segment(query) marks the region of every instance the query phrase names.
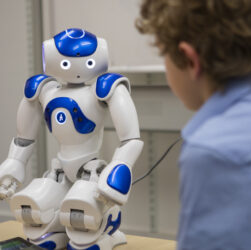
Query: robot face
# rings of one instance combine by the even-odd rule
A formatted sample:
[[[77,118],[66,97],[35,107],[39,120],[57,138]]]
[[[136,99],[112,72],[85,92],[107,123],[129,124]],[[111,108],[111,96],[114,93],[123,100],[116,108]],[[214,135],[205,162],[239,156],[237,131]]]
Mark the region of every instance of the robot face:
[[[108,52],[106,40],[99,38],[97,38],[92,34],[86,31],[79,29],[69,29],[58,34],[52,39],[48,40],[43,43],[43,67],[44,73],[60,79],[65,82],[74,83],[80,83],[88,81],[107,71],[108,67]]]

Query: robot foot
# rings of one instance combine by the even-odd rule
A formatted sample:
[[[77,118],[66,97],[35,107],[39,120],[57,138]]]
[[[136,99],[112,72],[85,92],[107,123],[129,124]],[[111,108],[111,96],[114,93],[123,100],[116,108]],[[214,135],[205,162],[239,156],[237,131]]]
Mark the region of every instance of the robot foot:
[[[55,232],[51,233],[48,233],[35,240],[29,240],[30,242],[43,248],[49,250],[54,250],[67,248],[66,247],[69,240],[69,239],[66,234],[67,233],[61,232]]]
[[[82,246],[74,244],[72,241],[69,242],[67,246],[67,250],[112,250],[115,246],[127,243],[125,235],[121,231],[117,230],[113,235],[106,234],[100,237],[100,238],[96,243],[92,245],[88,245]]]

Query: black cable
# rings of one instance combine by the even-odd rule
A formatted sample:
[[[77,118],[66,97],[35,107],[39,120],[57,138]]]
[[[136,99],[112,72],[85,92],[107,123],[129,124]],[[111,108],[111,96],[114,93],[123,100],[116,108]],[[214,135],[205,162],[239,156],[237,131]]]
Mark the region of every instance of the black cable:
[[[144,179],[146,177],[151,174],[152,171],[157,167],[170,151],[181,139],[180,137],[179,139],[178,139],[168,147],[168,148],[158,161],[153,165],[149,171],[145,173],[145,174],[134,181],[133,181],[132,185],[133,185]]]

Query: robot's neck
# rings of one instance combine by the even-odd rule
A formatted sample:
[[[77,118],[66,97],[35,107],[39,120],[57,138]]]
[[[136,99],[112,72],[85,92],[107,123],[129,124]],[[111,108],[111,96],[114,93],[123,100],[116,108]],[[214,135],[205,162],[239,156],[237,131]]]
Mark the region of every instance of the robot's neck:
[[[78,87],[82,87],[86,85],[85,83],[71,83],[67,82],[66,85],[67,87],[72,88]]]

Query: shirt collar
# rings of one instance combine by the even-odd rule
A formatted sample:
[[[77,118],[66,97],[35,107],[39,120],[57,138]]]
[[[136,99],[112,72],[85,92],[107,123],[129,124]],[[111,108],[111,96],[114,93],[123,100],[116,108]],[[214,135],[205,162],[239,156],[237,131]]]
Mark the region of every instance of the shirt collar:
[[[210,97],[202,106],[188,123],[182,130],[182,139],[186,139],[192,135],[205,121],[212,117],[224,112],[226,110],[234,103],[249,92],[251,91],[251,76],[246,78],[238,78],[229,81],[225,90],[221,92],[217,92]]]

